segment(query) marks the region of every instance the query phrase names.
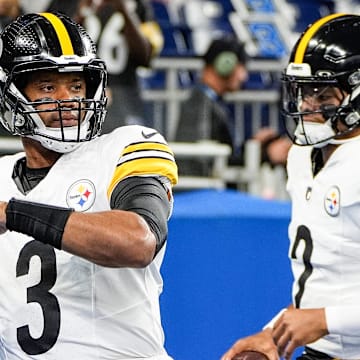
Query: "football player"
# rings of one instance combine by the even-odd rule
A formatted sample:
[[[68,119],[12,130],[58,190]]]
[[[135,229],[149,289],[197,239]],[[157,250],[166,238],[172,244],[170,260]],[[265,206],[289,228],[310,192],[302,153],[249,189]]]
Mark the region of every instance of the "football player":
[[[0,340],[4,358],[13,359],[136,359],[170,360],[164,348],[164,335],[160,320],[159,297],[162,287],[160,268],[163,259],[167,234],[167,222],[172,210],[172,187],[177,181],[177,169],[172,152],[162,136],[156,130],[134,125],[116,129],[110,134],[99,136],[106,111],[106,69],[103,61],[97,58],[94,44],[84,29],[64,15],[51,13],[25,14],[11,23],[1,35],[0,74],[1,122],[11,134],[21,136],[24,152],[0,158]]]
[[[299,358],[304,360],[331,359],[360,359],[360,307],[358,299],[360,295],[359,277],[360,267],[360,170],[359,161],[356,157],[360,150],[360,44],[356,40],[360,35],[360,16],[345,14],[332,14],[317,21],[306,29],[297,42],[291,54],[289,63],[283,75],[283,108],[287,122],[294,125],[290,132],[294,143],[288,155],[288,189],[292,202],[292,214],[289,229],[290,245],[289,252],[294,278],[292,290],[293,301],[290,307],[280,312],[260,333],[237,341],[221,359],[229,360],[245,349],[257,350],[264,353],[272,360],[282,357],[290,359],[296,347],[305,345],[304,352]]]

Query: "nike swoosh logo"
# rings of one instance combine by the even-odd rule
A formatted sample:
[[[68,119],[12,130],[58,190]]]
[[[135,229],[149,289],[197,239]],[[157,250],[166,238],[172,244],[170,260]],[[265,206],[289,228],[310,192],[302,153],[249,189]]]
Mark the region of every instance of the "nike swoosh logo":
[[[143,132],[145,131],[142,131],[142,136],[146,139],[148,139],[152,137],[157,134],[159,133],[156,131],[155,131],[147,134]]]

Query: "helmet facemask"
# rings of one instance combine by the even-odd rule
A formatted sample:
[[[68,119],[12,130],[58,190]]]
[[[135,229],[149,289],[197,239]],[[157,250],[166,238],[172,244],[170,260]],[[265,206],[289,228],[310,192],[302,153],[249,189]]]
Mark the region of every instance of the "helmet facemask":
[[[296,144],[322,147],[328,144],[340,144],[355,138],[358,133],[356,129],[360,124],[360,43],[354,40],[359,35],[360,16],[349,14],[334,13],[319,19],[307,27],[297,41],[291,52],[289,63],[282,76],[283,88],[283,95],[282,109],[289,135]]]
[[[354,112],[353,103],[355,90],[350,94],[343,90],[342,81],[343,77],[349,74],[336,74],[338,75],[315,76],[283,75],[282,112],[284,116],[286,128],[289,136],[295,144],[304,146],[311,145],[318,147],[322,147],[330,143],[341,143],[339,138],[353,130],[358,125],[360,118],[355,118],[356,112]],[[347,126],[343,129],[339,129],[339,121]]]
[[[28,137],[40,142],[45,147],[56,152],[62,153],[71,151],[84,141],[88,141],[96,137],[100,134],[106,111],[106,100],[105,91],[107,75],[104,62],[96,57],[96,47],[85,30],[66,16],[59,14],[41,13],[43,14],[26,14],[8,26],[1,35],[2,48],[0,54],[0,120],[4,126],[11,134]],[[75,74],[79,73],[86,84],[86,94],[84,98],[76,97],[69,99],[42,98],[31,102],[24,93],[24,89],[29,80],[35,77],[38,72],[47,72],[59,74]],[[57,128],[45,126],[42,118],[44,114],[48,117],[56,113],[56,120],[60,122]],[[65,121],[71,112],[71,121]],[[76,118],[76,124],[68,124]]]

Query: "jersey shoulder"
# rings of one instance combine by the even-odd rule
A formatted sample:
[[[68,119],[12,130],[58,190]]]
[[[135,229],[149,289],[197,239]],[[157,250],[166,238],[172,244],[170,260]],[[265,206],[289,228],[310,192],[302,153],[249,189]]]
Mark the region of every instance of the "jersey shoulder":
[[[173,152],[162,135],[156,130],[152,128],[136,125],[130,125],[117,128],[109,134],[104,135],[99,138],[110,153],[117,149],[118,153],[115,173],[109,191],[111,192],[115,185],[124,178],[132,176],[159,176],[168,178],[172,185],[176,184],[178,180],[177,166],[175,160]]]
[[[0,156],[0,162],[1,174],[5,175],[4,174],[9,171],[12,173],[14,166],[17,160],[23,157],[25,157],[25,153],[24,152],[20,152],[15,154],[9,155]]]

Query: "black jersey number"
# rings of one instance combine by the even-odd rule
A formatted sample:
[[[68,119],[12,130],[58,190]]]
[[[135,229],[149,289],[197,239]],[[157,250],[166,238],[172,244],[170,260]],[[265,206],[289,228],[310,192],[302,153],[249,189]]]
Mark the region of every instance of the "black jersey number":
[[[20,326],[17,330],[17,341],[25,353],[32,355],[43,354],[53,347],[58,338],[60,327],[60,307],[57,299],[50,291],[54,285],[57,277],[56,262],[56,258],[54,248],[34,240],[24,246],[20,253],[16,268],[16,273],[17,277],[25,275],[29,273],[30,263],[32,257],[36,256],[40,259],[41,265],[41,275],[39,284],[27,288],[27,303],[31,303],[36,302],[41,306],[43,315],[43,321],[44,325],[42,334],[39,338],[35,338],[30,334],[29,325]]]
[[[305,284],[307,280],[310,276],[313,270],[313,267],[310,261],[313,249],[313,242],[310,231],[306,226],[302,225],[298,227],[296,236],[294,244],[291,251],[291,258],[296,260],[297,256],[296,254],[299,244],[300,246],[301,241],[304,241],[305,245],[302,258],[304,266],[304,270],[299,278],[298,283],[298,291],[295,297],[295,307],[298,308],[300,307],[300,303],[305,289]]]

